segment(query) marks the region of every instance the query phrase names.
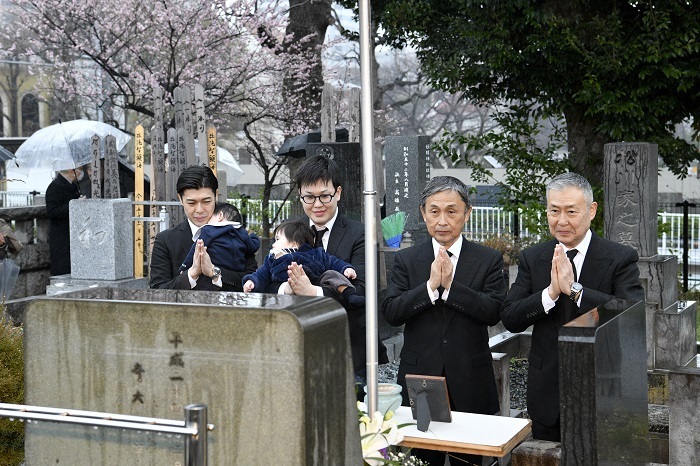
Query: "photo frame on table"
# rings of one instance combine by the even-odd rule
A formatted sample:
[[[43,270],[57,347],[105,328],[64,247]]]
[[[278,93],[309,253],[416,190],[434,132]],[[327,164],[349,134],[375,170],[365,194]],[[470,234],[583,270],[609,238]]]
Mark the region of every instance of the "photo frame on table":
[[[443,422],[452,422],[451,412],[448,392],[445,377],[408,374],[406,376],[406,383],[411,410],[413,419],[417,420],[418,429],[422,431],[426,431],[430,421]]]

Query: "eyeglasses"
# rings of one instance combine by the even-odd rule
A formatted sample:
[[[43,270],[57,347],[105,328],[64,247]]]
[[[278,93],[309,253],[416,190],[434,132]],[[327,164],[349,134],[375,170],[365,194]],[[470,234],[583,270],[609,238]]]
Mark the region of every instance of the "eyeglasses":
[[[319,200],[322,204],[326,204],[330,203],[337,192],[337,187],[333,194],[323,194],[318,196],[310,195],[304,195],[300,196],[300,200],[304,203],[310,205],[315,204],[316,200]]]

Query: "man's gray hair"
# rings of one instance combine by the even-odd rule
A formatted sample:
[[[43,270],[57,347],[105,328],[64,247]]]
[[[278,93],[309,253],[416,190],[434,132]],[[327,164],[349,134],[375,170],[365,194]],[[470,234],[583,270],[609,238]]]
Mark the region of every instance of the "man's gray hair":
[[[591,185],[585,178],[578,174],[572,172],[568,172],[557,176],[549,182],[546,188],[547,197],[549,197],[549,191],[561,191],[571,187],[579,189],[583,192],[584,199],[589,207],[593,202],[593,193]]]
[[[465,202],[467,211],[470,208],[470,204],[468,194],[468,187],[463,182],[456,178],[451,176],[439,176],[430,180],[424,189],[421,195],[421,208],[425,209],[427,198],[437,193],[445,191],[454,191],[459,194],[463,201]]]

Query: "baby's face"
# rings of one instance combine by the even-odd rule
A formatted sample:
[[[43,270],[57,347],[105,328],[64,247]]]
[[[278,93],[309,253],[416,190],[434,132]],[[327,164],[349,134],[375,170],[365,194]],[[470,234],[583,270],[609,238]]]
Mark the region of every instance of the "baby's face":
[[[275,235],[275,241],[272,246],[273,249],[281,250],[291,248],[298,248],[298,244],[289,241],[283,233],[278,231]]]

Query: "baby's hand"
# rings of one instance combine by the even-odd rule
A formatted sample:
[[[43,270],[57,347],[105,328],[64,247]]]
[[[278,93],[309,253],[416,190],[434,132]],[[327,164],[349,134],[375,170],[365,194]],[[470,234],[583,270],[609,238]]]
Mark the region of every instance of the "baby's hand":
[[[356,272],[355,270],[351,268],[347,268],[344,272],[345,277],[346,277],[351,280],[356,278],[357,276]]]
[[[285,283],[284,292],[285,295],[293,295],[295,294],[289,283],[287,283],[289,282]]]
[[[255,285],[254,286],[254,282],[252,280],[248,280],[243,286],[243,291],[247,293],[253,290]]]

